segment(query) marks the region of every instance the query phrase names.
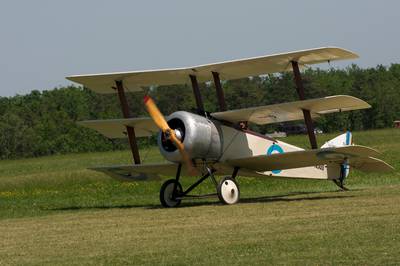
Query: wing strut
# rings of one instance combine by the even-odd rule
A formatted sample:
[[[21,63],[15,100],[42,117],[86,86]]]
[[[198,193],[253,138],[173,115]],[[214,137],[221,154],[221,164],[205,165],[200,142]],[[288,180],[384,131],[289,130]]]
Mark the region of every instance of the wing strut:
[[[140,164],[140,157],[137,145],[134,127],[128,126],[126,126],[128,138],[133,157],[135,165],[136,164]],[[120,81],[115,81],[118,94],[121,106],[121,108],[124,118],[129,118],[131,117],[128,104],[123,86],[123,85],[122,81],[118,80]]]
[[[197,108],[197,112],[202,115],[204,116],[205,111],[204,108],[203,102],[201,96],[197,79],[198,78],[194,75],[189,75],[192,85],[193,92],[195,97]]]
[[[220,78],[218,72],[213,72],[212,70],[212,74],[216,90],[217,98],[219,106],[219,110],[222,112],[227,110],[224,94],[221,84]],[[202,115],[204,115],[205,111],[200,91],[197,79],[198,78],[194,75],[189,75],[191,82],[193,90],[193,93],[195,97],[197,108],[197,112]]]
[[[318,148],[313,123],[310,112],[311,111],[303,109],[304,120],[306,125],[309,138],[311,147],[312,149],[316,149]],[[305,100],[304,89],[304,88],[299,68],[298,62],[296,61],[291,61],[294,75],[294,80],[296,84],[296,89],[299,96],[300,100]]]
[[[217,98],[219,105],[219,110],[222,112],[227,110],[224,94],[221,84],[219,74],[218,72],[212,72],[214,83],[216,90]]]

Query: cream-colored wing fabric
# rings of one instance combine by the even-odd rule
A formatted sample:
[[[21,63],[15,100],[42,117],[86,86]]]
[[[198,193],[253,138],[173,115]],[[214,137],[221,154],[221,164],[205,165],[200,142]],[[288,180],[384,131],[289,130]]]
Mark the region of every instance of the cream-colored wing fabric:
[[[160,176],[164,176],[175,177],[177,170],[178,164],[173,163],[169,162],[165,162],[161,163],[144,164],[136,165],[119,165],[96,167],[89,169],[105,173],[115,179],[122,181],[146,181],[159,180]],[[235,169],[228,164],[221,163],[209,164],[215,171],[215,175],[231,175]],[[240,171],[240,175],[248,176],[259,177],[260,175],[252,171],[248,171],[244,169]],[[194,166],[197,168],[199,175],[204,175],[205,173],[204,163],[198,163]],[[181,170],[181,176],[187,176],[188,172],[185,164],[183,164]]]
[[[135,133],[136,137],[141,137],[150,136],[155,133],[159,131],[158,127],[154,123],[152,119],[147,117],[141,118],[133,118],[121,119],[99,120],[93,120],[83,121],[77,122],[78,124],[88,128],[93,129],[97,131],[101,134],[107,137],[112,139],[117,138],[127,138],[126,126],[131,126],[135,128]]]
[[[314,118],[324,114],[336,112],[346,111],[370,108],[370,105],[364,101],[355,97],[344,95],[335,95],[335,96],[291,102],[250,108],[225,111],[226,112],[218,112],[210,114],[214,117],[218,119],[234,123],[242,121],[246,121],[257,124],[267,124],[288,121],[300,120],[304,118],[302,110],[309,110]]]
[[[290,152],[277,154],[265,155],[229,160],[225,162],[234,167],[238,167],[260,172],[265,171],[279,170],[297,168],[311,166],[324,165],[330,163],[341,163],[346,159],[348,159],[350,165],[359,166],[363,163],[368,165],[368,161],[372,162],[373,159],[360,160],[360,158],[364,158],[375,157],[379,155],[379,152],[371,148],[367,147],[354,145],[355,146],[349,146],[333,148],[327,148],[321,149]],[[364,169],[373,170],[373,167],[368,168],[364,165]],[[378,163],[376,159],[373,162]]]
[[[115,93],[114,87],[116,81],[123,81],[124,86],[127,91],[139,91],[143,87],[157,85],[190,84],[190,80],[189,75],[195,75],[200,83],[213,80],[212,72],[218,72],[221,80],[228,80],[279,72],[292,71],[291,61],[297,61],[300,68],[308,65],[337,60],[352,59],[359,58],[356,54],[350,51],[340,48],[334,47],[322,47],[318,48],[263,56],[208,64],[189,67],[165,69],[124,72],[70,76],[66,78],[80,84],[98,93]]]
[[[97,171],[102,172],[115,179],[122,181],[147,181],[158,180],[160,179],[159,174],[174,176],[177,168],[177,164],[171,163],[156,163],[154,164],[126,165],[120,165],[106,166],[90,168],[89,169]]]
[[[361,158],[357,158],[350,161],[350,166],[361,171],[366,172],[389,172],[394,170],[394,167],[393,167],[387,163],[379,159],[371,157],[363,157]]]

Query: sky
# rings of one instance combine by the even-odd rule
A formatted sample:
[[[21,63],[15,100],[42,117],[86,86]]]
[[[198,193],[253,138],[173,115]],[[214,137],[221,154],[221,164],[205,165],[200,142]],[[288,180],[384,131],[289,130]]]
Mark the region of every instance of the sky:
[[[331,67],[342,68],[354,63],[362,67],[374,67],[380,63],[387,66],[393,63],[400,63],[400,34],[399,19],[400,1],[389,0],[381,1],[364,0],[360,1],[341,0],[329,1],[313,0],[245,1],[186,0],[152,1],[92,0],[44,1],[0,0],[0,96],[13,96],[17,94],[26,94],[33,90],[45,90],[72,84],[64,78],[70,75],[189,66],[324,46],[337,46],[351,50],[360,55],[360,59],[344,62],[332,62]]]

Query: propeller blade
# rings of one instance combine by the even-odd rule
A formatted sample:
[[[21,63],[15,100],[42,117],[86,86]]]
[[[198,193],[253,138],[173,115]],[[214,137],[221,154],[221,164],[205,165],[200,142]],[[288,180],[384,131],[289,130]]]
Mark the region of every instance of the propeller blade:
[[[149,114],[155,123],[164,133],[168,130],[170,130],[172,131],[169,126],[164,117],[161,113],[158,108],[150,97],[146,95],[144,98],[144,103],[147,110]]]
[[[144,98],[144,103],[147,110],[149,114],[157,126],[160,128],[167,138],[171,140],[180,152],[183,162],[187,165],[189,175],[197,175],[197,170],[194,166],[192,161],[189,155],[185,149],[183,144],[177,137],[174,130],[171,129],[168,124],[164,117],[154,102],[147,94]]]
[[[175,145],[178,149],[182,157],[182,159],[185,163],[187,167],[189,175],[194,176],[198,174],[197,170],[194,166],[192,160],[191,160],[189,155],[185,149],[184,150],[184,145],[176,136],[174,131],[172,131],[172,133],[170,137],[171,140]]]

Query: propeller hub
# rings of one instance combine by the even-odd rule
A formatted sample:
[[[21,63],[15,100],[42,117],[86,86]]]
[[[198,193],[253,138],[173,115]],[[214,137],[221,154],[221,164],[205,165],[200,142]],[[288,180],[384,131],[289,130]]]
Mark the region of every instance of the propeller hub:
[[[182,133],[181,129],[174,129],[175,134],[179,141],[183,141],[183,131]]]

